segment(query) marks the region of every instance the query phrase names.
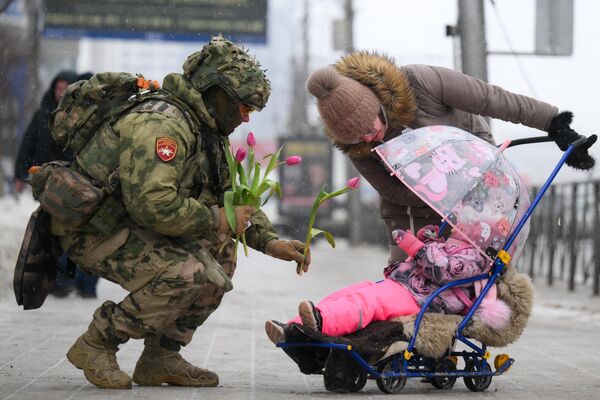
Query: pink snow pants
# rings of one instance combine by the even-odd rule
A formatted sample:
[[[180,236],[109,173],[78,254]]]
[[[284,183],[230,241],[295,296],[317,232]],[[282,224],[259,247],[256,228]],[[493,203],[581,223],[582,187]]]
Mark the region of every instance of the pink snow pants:
[[[400,284],[390,279],[385,279],[379,282],[366,281],[346,287],[332,293],[315,306],[321,312],[322,322],[322,333],[329,336],[341,336],[349,334],[365,327],[374,321],[381,321],[401,316],[417,314],[420,310],[412,294]],[[300,317],[296,317],[287,323],[302,324]]]

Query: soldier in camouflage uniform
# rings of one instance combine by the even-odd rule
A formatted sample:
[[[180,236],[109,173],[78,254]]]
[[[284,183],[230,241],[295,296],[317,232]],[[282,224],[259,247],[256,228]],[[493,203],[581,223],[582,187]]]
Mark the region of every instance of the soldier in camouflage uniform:
[[[231,233],[223,209],[223,195],[230,183],[224,151],[228,144],[228,135],[243,122],[247,122],[250,110],[262,110],[269,96],[270,85],[258,63],[242,49],[221,37],[216,37],[201,50],[191,55],[183,65],[183,74],[166,75],[160,95],[143,102],[120,118],[112,127],[117,139],[120,187],[107,198],[88,224],[77,228],[53,219],[51,228],[73,261],[87,272],[98,275],[117,283],[131,293],[119,303],[107,301],[96,310],[89,328],[68,351],[67,357],[94,385],[105,388],[131,388],[132,380],[140,385],[156,386],[163,383],[187,386],[216,386],[219,377],[213,372],[193,366],[180,356],[179,349],[190,342],[195,331],[219,305],[224,294],[233,288],[231,281],[236,265],[231,234],[245,231],[248,245],[279,259],[309,264],[310,259],[303,260],[303,242],[280,240],[265,214],[248,206],[236,206],[237,228]],[[145,347],[131,379],[116,363],[117,347],[131,338],[144,339]],[[105,158],[110,156],[105,144],[78,153],[75,167],[84,174],[90,165],[100,169]]]

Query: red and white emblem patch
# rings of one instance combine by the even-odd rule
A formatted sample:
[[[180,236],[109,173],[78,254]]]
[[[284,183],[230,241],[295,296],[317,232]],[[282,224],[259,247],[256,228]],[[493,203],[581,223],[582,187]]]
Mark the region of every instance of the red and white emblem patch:
[[[171,160],[176,156],[177,148],[177,143],[174,139],[167,137],[161,137],[156,140],[156,151],[157,155],[162,161],[167,162]]]

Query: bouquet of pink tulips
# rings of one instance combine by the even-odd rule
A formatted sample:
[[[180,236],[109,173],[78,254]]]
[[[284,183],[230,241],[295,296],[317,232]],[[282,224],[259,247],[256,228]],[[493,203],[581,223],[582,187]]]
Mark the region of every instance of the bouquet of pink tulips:
[[[359,177],[353,177],[347,181],[346,187],[330,193],[325,192],[323,186],[314,201],[311,209],[308,228],[305,240],[304,253],[305,257],[310,247],[310,243],[312,239],[320,234],[324,236],[330,245],[335,249],[335,241],[333,235],[327,231],[315,228],[314,225],[318,208],[327,200],[345,193],[352,189],[356,189],[359,187],[360,179]],[[296,272],[298,275],[302,275],[303,271],[303,265],[298,265]]]
[[[278,167],[284,164],[291,166],[299,164],[302,160],[300,156],[288,156],[285,161],[278,161],[282,148],[275,152],[262,158],[268,161],[266,169],[261,176],[261,163],[255,160],[254,147],[257,141],[251,131],[247,137],[247,143],[248,149],[241,147],[233,153],[231,148],[226,151],[226,155],[231,182],[231,190],[224,193],[224,205],[226,217],[231,229],[235,232],[236,220],[234,207],[240,205],[250,205],[258,209],[265,205],[272,195],[277,194],[281,199],[281,190],[280,183],[269,178],[269,174]],[[245,256],[249,255],[244,234],[236,236],[236,250],[240,239],[243,244]],[[247,172],[242,163],[248,156],[248,169]],[[266,198],[262,201],[262,196],[268,191]]]

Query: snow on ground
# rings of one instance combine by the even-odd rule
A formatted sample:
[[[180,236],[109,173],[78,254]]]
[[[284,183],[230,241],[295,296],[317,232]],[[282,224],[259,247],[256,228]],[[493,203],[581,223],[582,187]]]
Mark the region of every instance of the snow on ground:
[[[32,197],[30,193],[26,192],[17,198],[10,196],[0,197],[0,298],[4,298],[8,295],[12,296],[12,277],[15,264],[18,254],[25,229],[31,213],[37,208],[38,204]]]
[[[532,314],[539,319],[543,319],[547,320],[558,319],[565,323],[582,324],[600,328],[600,297],[593,295],[590,285],[581,285],[572,292],[568,291],[566,282],[557,281],[553,287],[549,287],[545,283],[540,282],[535,285],[534,304]]]

